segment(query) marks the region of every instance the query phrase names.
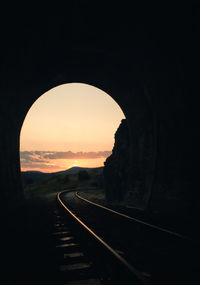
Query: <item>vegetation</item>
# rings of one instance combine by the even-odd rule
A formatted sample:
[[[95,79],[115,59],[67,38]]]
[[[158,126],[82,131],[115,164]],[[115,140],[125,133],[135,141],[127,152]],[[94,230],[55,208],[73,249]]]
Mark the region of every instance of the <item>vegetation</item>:
[[[105,193],[104,189],[93,189],[91,190],[87,190],[83,192],[85,193],[80,192],[80,195],[89,200],[100,202],[98,201],[105,201],[106,197],[105,198]]]
[[[30,199],[45,196],[50,194],[57,193],[64,190],[77,190],[81,195],[87,199],[101,204],[105,204],[106,200],[103,177],[102,168],[95,168],[88,170],[80,170],[75,174],[67,174],[65,173],[51,176],[51,175],[42,176],[46,178],[41,179],[41,173],[37,174],[34,173],[34,179],[31,180],[32,176],[30,175],[24,179],[24,190],[26,199]],[[115,206],[125,206],[125,202],[111,202],[109,203]]]
[[[90,176],[86,170],[82,170],[78,172],[78,177],[79,181],[83,181],[91,179],[90,178]]]
[[[87,189],[99,189],[102,185],[103,177],[102,170],[101,168],[97,169],[91,169],[90,171],[82,170],[75,174],[62,174],[50,176],[48,176],[42,180],[32,183],[31,179],[29,177],[29,179],[24,187],[25,196],[27,199],[50,194],[69,189],[69,190],[74,189],[80,190]],[[101,194],[97,194],[103,197],[101,192]]]

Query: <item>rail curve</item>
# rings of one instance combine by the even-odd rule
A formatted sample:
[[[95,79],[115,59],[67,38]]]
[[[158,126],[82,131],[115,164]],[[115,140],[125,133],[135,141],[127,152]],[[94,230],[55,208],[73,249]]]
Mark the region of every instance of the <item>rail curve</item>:
[[[109,256],[109,258],[114,259],[117,261],[118,265],[123,273],[124,274],[128,274],[129,278],[134,282],[136,282],[134,284],[148,285],[149,283],[148,279],[144,277],[142,272],[138,271],[135,267],[130,264],[117,252],[108,244],[92,230],[79,218],[70,210],[62,200],[61,195],[65,193],[69,193],[69,191],[62,191],[57,194],[57,199],[60,204],[67,212],[69,214],[74,218],[74,220],[78,222],[80,226],[84,228],[93,238],[98,243],[103,247],[106,252],[107,250],[107,256]]]

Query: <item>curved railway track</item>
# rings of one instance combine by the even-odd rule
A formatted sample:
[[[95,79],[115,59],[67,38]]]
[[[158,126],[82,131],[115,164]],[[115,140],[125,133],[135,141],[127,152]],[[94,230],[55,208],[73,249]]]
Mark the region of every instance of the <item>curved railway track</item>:
[[[92,202],[82,197],[77,193],[66,191],[62,191],[57,197],[62,213],[61,217],[68,216],[68,223],[73,230],[76,237],[83,246],[85,252],[89,257],[90,261],[90,265],[85,265],[92,273],[91,264],[93,265],[93,273],[96,272],[96,280],[101,283],[92,283],[94,284],[181,284],[187,280],[190,282],[195,281],[199,273],[198,264],[194,262],[199,252],[199,245],[186,237],[174,232],[169,231],[117,212]],[[57,249],[62,250],[75,246],[68,237],[68,229],[63,222],[58,221],[58,231],[55,235],[61,239]],[[64,272],[67,266],[61,265]],[[62,232],[66,232],[67,236]]]
[[[74,252],[73,254],[78,254],[85,255],[84,251],[89,253],[90,259],[90,265],[87,264],[89,268],[91,264],[94,264],[95,269],[93,269],[93,274],[96,269],[95,278],[91,278],[83,284],[90,284],[87,282],[91,282],[91,284],[126,284],[127,281],[130,284],[149,284],[148,280],[143,276],[143,274],[126,261],[120,254],[109,245],[90,228],[79,218],[70,210],[68,206],[63,202],[61,197],[64,192],[62,192],[57,194],[57,199],[63,208],[70,216],[75,223],[73,226],[71,225],[76,236],[79,236],[79,240],[85,245],[85,243],[89,244],[85,250],[83,248],[83,252]],[[64,242],[57,246],[57,248],[69,248],[74,246],[75,244],[70,242],[72,237],[65,236],[62,240]],[[59,232],[54,234],[57,236],[69,234],[69,229],[64,225],[66,224],[58,222],[57,224]],[[61,268],[67,268],[67,264],[66,266],[61,266]],[[56,216],[60,219],[60,215]]]

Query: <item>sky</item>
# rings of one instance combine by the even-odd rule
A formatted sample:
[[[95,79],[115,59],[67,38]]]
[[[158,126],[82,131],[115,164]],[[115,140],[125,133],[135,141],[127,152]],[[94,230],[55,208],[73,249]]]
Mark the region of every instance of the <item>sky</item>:
[[[99,167],[104,165],[104,161],[111,153],[114,143],[114,135],[121,121],[125,117],[119,105],[105,92],[93,86],[80,83],[71,83],[58,86],[41,95],[30,108],[27,114],[22,127],[20,137],[20,151],[21,171],[34,170],[45,172],[54,172],[68,169],[74,166],[87,167]]]

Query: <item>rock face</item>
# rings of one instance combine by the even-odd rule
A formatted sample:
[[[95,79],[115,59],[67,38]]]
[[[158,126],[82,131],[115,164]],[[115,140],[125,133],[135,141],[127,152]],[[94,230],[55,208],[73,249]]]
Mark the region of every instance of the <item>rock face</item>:
[[[170,119],[165,123],[161,120],[158,121],[156,117],[147,116],[147,112],[143,118],[144,124],[140,124],[140,128],[136,125],[132,136],[127,124],[127,120],[123,119],[115,135],[115,143],[110,157],[105,161],[104,174],[106,196],[108,201],[123,201],[127,204],[143,210],[147,209],[153,212],[161,212],[169,214],[183,214],[189,211],[189,207],[193,204],[191,200],[192,194],[188,192],[190,182],[184,170],[186,165],[180,155],[181,149],[181,143],[177,138],[181,135],[176,133],[173,127]],[[177,121],[173,117],[173,122]],[[171,124],[171,128],[167,127]]]
[[[129,141],[128,128],[127,123],[125,119],[123,119],[120,125],[115,134],[115,143],[113,148],[112,153],[106,160],[104,164],[105,165],[104,170],[104,177],[105,183],[106,197],[108,201],[114,200],[116,201],[120,201],[124,199],[124,196],[128,187],[128,182],[129,160]]]
[[[155,159],[154,155],[155,149],[155,141],[153,138],[154,131],[153,130],[154,127],[152,118],[145,113],[143,116],[140,127],[136,124],[133,129],[133,133],[131,133],[128,125],[127,120],[123,119],[115,135],[115,143],[110,158],[109,156],[105,162],[104,173],[106,196],[108,201],[125,201],[126,203],[135,207],[143,209],[147,207],[151,195],[153,179],[152,180],[155,163]]]

